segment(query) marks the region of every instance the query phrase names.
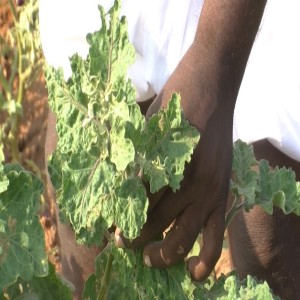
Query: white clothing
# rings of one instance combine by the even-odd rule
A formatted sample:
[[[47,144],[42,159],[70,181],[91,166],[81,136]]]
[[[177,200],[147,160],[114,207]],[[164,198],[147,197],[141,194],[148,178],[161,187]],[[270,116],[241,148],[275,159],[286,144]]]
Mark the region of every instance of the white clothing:
[[[203,0],[190,0],[186,1],[178,0],[122,0],[121,14],[127,16],[129,38],[136,48],[136,61],[129,70],[128,74],[137,89],[137,101],[147,100],[161,89],[194,39]],[[88,53],[88,45],[86,41],[86,34],[100,29],[101,23],[99,12],[97,6],[102,5],[106,12],[113,4],[114,0],[75,0],[40,0],[40,28],[43,51],[47,62],[55,67],[63,67],[67,79],[71,74],[71,69],[69,65],[69,57],[76,52],[84,58]]]
[[[252,50],[240,90],[235,110],[233,135],[235,140],[239,138],[247,142],[252,142],[266,137],[279,149],[294,159],[300,161],[300,14],[300,0],[287,0],[284,4],[277,0],[268,0],[261,26]],[[142,0],[123,0],[121,13],[127,16],[130,41],[135,45],[137,59],[128,71],[128,75],[137,89],[138,101],[145,100],[159,92],[192,42],[195,34],[202,6],[204,0],[154,0],[150,1]],[[40,25],[42,44],[46,60],[55,67],[62,66],[67,78],[70,74],[68,57],[76,52],[84,58],[88,52],[88,46],[85,39],[86,33],[98,30],[101,25],[98,8],[99,3],[108,11],[114,0],[50,0],[40,0]]]
[[[234,119],[234,139],[239,138],[247,142],[251,142],[264,138],[268,138],[271,143],[287,155],[299,161],[300,161],[300,0],[289,0],[284,3],[276,0],[268,0],[261,26],[253,46],[242,83],[236,105]]]

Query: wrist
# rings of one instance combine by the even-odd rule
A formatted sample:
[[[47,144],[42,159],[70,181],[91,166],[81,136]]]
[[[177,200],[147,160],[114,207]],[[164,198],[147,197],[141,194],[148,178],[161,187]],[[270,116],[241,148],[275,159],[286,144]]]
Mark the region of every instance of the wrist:
[[[226,72],[226,68],[221,67],[219,63],[208,55],[202,52],[199,53],[199,47],[195,47],[193,43],[190,48],[182,59],[177,67],[165,85],[163,89],[147,113],[149,115],[156,111],[161,107],[165,107],[171,96],[175,91],[181,95],[181,104],[184,115],[187,120],[201,132],[204,130],[208,121],[213,114],[222,121],[231,124],[232,122],[235,103],[237,97],[238,87],[232,84],[230,76]]]

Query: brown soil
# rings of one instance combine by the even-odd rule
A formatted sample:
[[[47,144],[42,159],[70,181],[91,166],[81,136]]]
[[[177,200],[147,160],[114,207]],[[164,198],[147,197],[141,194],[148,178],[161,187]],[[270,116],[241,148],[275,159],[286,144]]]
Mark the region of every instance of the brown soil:
[[[47,97],[47,93],[43,76],[41,74],[25,93],[23,103],[23,116],[20,121],[19,138],[19,148],[21,156],[21,162],[26,168],[31,170],[41,177],[46,185],[45,140],[47,125],[48,110]],[[45,244],[46,249],[49,254],[50,261],[55,265],[57,270],[61,271],[59,247],[59,238],[57,232],[56,220],[55,216],[53,200],[50,195],[46,186],[44,195],[44,202],[40,212],[40,220],[45,232]],[[0,36],[4,36],[7,30],[13,25],[13,21],[10,12],[7,0],[0,0]],[[225,248],[219,261],[216,266],[216,275],[218,276],[222,273],[227,273],[232,269],[229,257],[229,251]]]
[[[12,17],[10,13],[9,5],[7,1],[8,0],[0,0],[0,36],[4,36],[7,31],[7,29],[13,25],[13,21]]]

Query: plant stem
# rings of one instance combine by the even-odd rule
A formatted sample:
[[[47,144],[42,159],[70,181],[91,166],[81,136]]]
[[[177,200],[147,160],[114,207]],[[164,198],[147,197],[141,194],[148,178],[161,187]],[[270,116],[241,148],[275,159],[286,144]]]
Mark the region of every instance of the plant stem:
[[[12,162],[20,162],[20,154],[18,148],[18,140],[15,138],[14,133],[11,132],[11,133],[8,138],[10,142],[12,158]]]
[[[0,82],[6,94],[7,99],[8,98],[11,98],[11,88],[8,82],[4,76],[1,68],[0,71]]]
[[[16,24],[17,17],[17,13],[16,11],[13,3],[12,0],[8,0],[12,14],[13,15],[14,23]]]
[[[107,298],[108,288],[111,279],[112,265],[114,258],[112,253],[110,253],[108,259],[105,270],[104,276],[102,281],[101,286],[99,293],[97,297],[97,300],[103,300]]]
[[[105,229],[104,234],[108,242],[111,242],[112,240],[112,238],[111,234],[107,229],[106,231]]]
[[[225,222],[225,228],[226,230],[232,220],[239,211],[245,206],[246,202],[247,201],[241,202],[243,203],[238,203],[238,200],[236,196],[231,207],[229,211],[226,215]]]
[[[9,84],[11,88],[12,87],[14,82],[14,80],[17,74],[18,70],[18,51],[17,49],[13,49],[14,57],[11,68],[11,72],[9,80]]]
[[[20,104],[22,103],[24,87],[24,81],[22,61],[22,49],[20,40],[20,36],[18,32],[17,32],[16,36],[17,36],[18,56],[18,65],[19,83],[18,92],[17,103]]]
[[[18,18],[17,13],[12,0],[8,0],[13,17],[14,22],[14,26],[16,29],[17,48],[18,50],[16,54],[18,62],[18,74],[19,80],[18,87],[17,104],[21,105],[23,97],[24,85],[22,57],[22,50],[20,33],[18,31]],[[11,146],[12,156],[12,160],[16,162],[20,160],[18,145],[18,132],[19,116],[16,110],[10,117],[10,122],[11,126],[10,130],[9,139]]]

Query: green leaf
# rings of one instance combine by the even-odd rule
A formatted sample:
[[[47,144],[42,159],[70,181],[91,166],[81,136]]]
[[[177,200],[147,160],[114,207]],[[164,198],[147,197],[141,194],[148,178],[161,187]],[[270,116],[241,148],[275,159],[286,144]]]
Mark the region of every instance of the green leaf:
[[[64,219],[72,224],[79,242],[100,244],[105,230],[112,225],[118,225],[127,237],[132,239],[139,235],[140,230],[145,222],[148,203],[145,189],[140,178],[141,175],[150,180],[151,191],[155,191],[168,183],[173,189],[179,188],[185,162],[189,161],[192,152],[199,138],[199,134],[182,117],[179,97],[174,95],[167,108],[151,118],[147,124],[135,100],[135,91],[127,75],[127,70],[134,60],[135,51],[128,39],[126,19],[122,16],[119,20],[120,1],[115,1],[114,5],[107,14],[99,7],[102,26],[100,30],[87,35],[87,40],[90,46],[89,53],[85,59],[75,54],[70,59],[72,75],[65,83],[62,70],[55,70],[48,65],[46,73],[50,107],[57,116],[57,125],[58,141],[57,148],[50,159],[49,172],[56,191],[57,201]]]
[[[95,274],[92,274],[86,282],[83,294],[83,299],[120,299],[124,300],[161,299],[172,299],[177,300],[187,299],[200,300],[204,299],[211,300],[226,300],[230,299],[245,300],[249,299],[268,300],[274,299],[279,300],[274,294],[266,282],[259,281],[249,275],[243,280],[238,279],[234,271],[225,276],[221,275],[217,281],[213,282],[209,279],[202,283],[192,283],[185,269],[185,264],[181,263],[167,269],[158,269],[146,267],[143,263],[143,256],[142,251],[133,252],[129,250],[120,249],[109,243],[105,249],[98,255],[95,261]]]
[[[191,280],[186,275],[184,262],[167,269],[159,269],[149,268],[144,265],[141,251],[133,252],[129,250],[119,249],[113,245],[109,244],[101,254],[96,258],[95,263],[96,273],[90,276],[86,283],[83,295],[83,299],[97,299],[98,294],[105,295],[105,299],[126,299],[130,300],[141,299],[176,299],[180,300],[187,299],[193,299],[193,286]]]
[[[133,109],[136,105],[134,89],[127,79],[127,69],[134,60],[134,49],[128,40],[126,19],[118,19],[120,7],[119,1],[115,2],[107,17],[101,7],[100,10],[102,27],[99,31],[88,35],[87,39],[90,45],[89,55],[85,60],[77,55],[72,56],[70,60],[73,73],[71,78],[65,83],[62,71],[48,67],[46,73],[50,104],[52,109],[57,116],[57,130],[59,138],[57,148],[50,161],[50,170],[52,181],[57,190],[57,200],[62,211],[70,221],[74,228],[78,238],[82,241],[100,243],[103,230],[111,225],[114,220],[114,204],[118,205],[115,193],[116,189],[120,187],[122,177],[126,175],[124,171],[127,166],[134,158],[135,153],[131,140],[126,137],[126,129],[132,112],[136,112],[135,123],[132,123],[135,130],[142,118],[139,110]],[[105,220],[102,215],[107,216]]]
[[[167,109],[159,111],[157,115],[152,116],[147,123],[143,135],[143,146],[145,150],[145,160],[142,164],[145,178],[150,181],[150,191],[154,193],[164,186],[168,184],[172,187],[173,191],[179,189],[180,183],[183,178],[183,174],[185,163],[190,161],[193,150],[199,139],[199,135],[198,131],[190,126],[183,116],[180,104],[180,96],[177,94],[173,94],[171,99],[168,104]]]
[[[280,168],[277,167],[272,171],[269,166],[267,161],[263,160],[259,164],[260,182],[260,190],[257,195],[256,203],[260,204],[260,205],[267,213],[272,214],[273,212],[273,205],[278,207],[286,214],[294,213],[300,216],[300,183],[295,181],[295,173],[291,170],[284,167]]]
[[[110,136],[111,134],[111,154],[110,158],[111,160],[115,165],[118,171],[124,171],[128,165],[128,164],[134,160],[135,152],[135,150],[133,144],[131,140],[127,138],[125,138],[125,128],[118,128],[116,129],[111,131]]]
[[[115,211],[116,218],[115,219],[115,223],[117,227],[122,228],[123,233],[125,237],[134,237],[138,235],[144,223],[146,222],[148,205],[147,197],[145,189],[141,179],[138,177],[123,180],[121,187],[116,191],[119,200],[115,206],[116,213]]]
[[[231,185],[231,190],[235,197],[242,197],[245,204],[244,208],[247,212],[255,205],[256,201],[256,192],[259,190],[258,183],[259,174],[254,170],[255,166],[257,169],[258,163],[254,156],[253,147],[239,140],[234,143],[233,150],[233,158],[232,169],[233,173]]]
[[[5,290],[5,294],[10,298],[8,299],[36,300],[42,299],[53,300],[61,299],[64,300],[69,300],[73,299],[71,291],[66,284],[65,280],[55,273],[55,269],[53,265],[49,264],[49,275],[42,277],[33,277],[29,282],[19,279],[15,283]]]
[[[24,170],[18,165],[5,165],[4,169],[4,173],[9,182],[7,189],[0,194],[0,290],[8,286],[16,281],[18,277],[28,281],[34,276],[43,276],[47,275],[48,269],[48,263],[44,247],[44,234],[37,213],[40,196],[43,189],[42,182],[32,174]]]
[[[197,300],[207,299],[208,300],[227,300],[231,299],[240,300],[250,300],[254,299],[259,300],[269,300],[274,299],[280,300],[277,296],[273,295],[272,291],[266,282],[261,282],[257,280],[249,275],[243,280],[239,280],[234,271],[226,276],[222,275],[220,277],[212,286],[206,283],[206,286],[197,283],[197,287],[194,291],[194,299]]]
[[[252,146],[238,140],[234,145],[233,170],[233,175],[231,185],[231,191],[234,196],[245,203],[244,207],[247,212],[250,209],[255,205],[260,205],[267,213],[272,214],[274,205],[278,207],[286,214],[294,213],[300,216],[300,183],[296,181],[295,173],[290,169],[277,167],[272,170],[266,160],[256,161],[254,155]]]

